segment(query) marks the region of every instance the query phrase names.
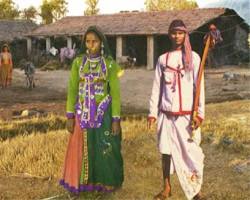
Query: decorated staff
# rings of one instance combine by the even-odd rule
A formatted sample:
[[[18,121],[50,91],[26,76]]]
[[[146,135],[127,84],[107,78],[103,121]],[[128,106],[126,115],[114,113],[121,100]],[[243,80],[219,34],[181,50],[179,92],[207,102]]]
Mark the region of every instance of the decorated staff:
[[[199,101],[200,97],[201,83],[202,79],[204,79],[204,69],[207,57],[208,57],[209,51],[210,48],[214,48],[214,46],[218,43],[222,42],[223,40],[219,31],[214,24],[212,24],[209,26],[209,30],[211,30],[204,36],[205,46],[202,58],[201,63],[199,70],[198,77],[196,81],[196,88],[194,98],[194,102],[192,118],[192,131],[193,129],[191,136],[188,140],[189,142],[193,142],[193,138],[195,133],[197,129],[196,125],[199,117],[198,115]]]

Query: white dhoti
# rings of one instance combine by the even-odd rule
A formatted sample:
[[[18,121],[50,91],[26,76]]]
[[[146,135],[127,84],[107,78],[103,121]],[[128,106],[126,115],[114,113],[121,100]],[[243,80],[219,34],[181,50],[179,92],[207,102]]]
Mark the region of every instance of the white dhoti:
[[[158,120],[158,142],[159,150],[161,154],[167,154],[171,155],[171,174],[175,171],[178,177],[182,188],[187,198],[187,199],[191,199],[200,191],[203,179],[204,155],[200,146],[201,137],[200,136],[200,128],[195,131],[194,142],[189,142],[188,140],[190,137],[191,132],[190,125],[190,115],[179,116],[175,116],[167,117],[165,113],[160,113]]]
[[[182,51],[170,51],[160,56],[157,63],[150,102],[149,117],[152,118],[157,119],[158,127],[158,141],[159,149],[162,154],[167,154],[171,155],[171,173],[176,172],[183,190],[188,200],[191,199],[200,191],[203,177],[204,155],[200,146],[200,129],[195,131],[194,142],[188,142],[192,131],[190,128],[191,116],[193,112],[194,96],[196,89],[197,79],[200,66],[200,58],[198,54],[194,52],[192,54],[193,63],[194,67],[192,71],[186,71],[183,65],[182,58]],[[204,77],[202,77],[201,82],[200,89],[199,104],[197,112],[197,117],[201,123],[204,118],[205,106]]]

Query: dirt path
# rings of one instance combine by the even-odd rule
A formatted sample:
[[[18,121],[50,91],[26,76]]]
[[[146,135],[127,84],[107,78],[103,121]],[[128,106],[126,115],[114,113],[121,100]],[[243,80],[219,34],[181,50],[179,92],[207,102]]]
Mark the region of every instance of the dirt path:
[[[69,71],[60,70],[56,71],[36,71],[36,88],[30,91],[25,86],[25,78],[23,72],[18,69],[14,69],[13,82],[12,87],[4,90],[0,90],[0,112],[1,110],[0,118],[10,118],[13,111],[34,108],[64,114],[66,94]],[[241,68],[234,66],[228,66],[220,69],[210,69],[205,71],[206,95],[206,103],[217,102],[240,99],[250,99],[250,68]],[[149,71],[141,69],[137,69],[135,70],[126,70],[124,75],[121,79],[121,95],[123,111],[124,113],[147,112],[149,98],[151,93],[152,83],[154,76],[154,71]],[[226,81],[222,79],[225,72],[230,72],[238,74],[238,78],[234,80],[230,80]]]

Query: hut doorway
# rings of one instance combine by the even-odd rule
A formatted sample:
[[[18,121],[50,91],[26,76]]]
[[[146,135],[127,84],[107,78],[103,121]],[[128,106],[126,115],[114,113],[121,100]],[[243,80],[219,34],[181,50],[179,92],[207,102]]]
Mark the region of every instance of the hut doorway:
[[[129,54],[135,55],[136,59],[136,66],[146,66],[147,64],[147,37],[145,36],[126,36],[124,40],[124,54],[127,55],[131,55]]]
[[[155,38],[155,51],[154,56],[156,61],[157,60],[159,56],[165,53],[165,52],[170,50],[171,46],[171,42],[168,36],[166,35],[157,35]]]
[[[107,36],[107,38],[110,50],[113,58],[116,59],[116,37],[114,36]]]

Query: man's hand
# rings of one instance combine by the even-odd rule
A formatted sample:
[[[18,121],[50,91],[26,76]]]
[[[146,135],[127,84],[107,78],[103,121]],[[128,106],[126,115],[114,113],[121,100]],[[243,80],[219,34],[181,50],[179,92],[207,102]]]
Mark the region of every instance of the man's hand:
[[[198,129],[201,125],[202,123],[202,119],[198,117],[194,117],[192,121],[192,129],[194,130]]]
[[[119,135],[121,132],[121,128],[120,121],[113,121],[112,124],[112,134],[115,135]]]
[[[147,124],[147,128],[150,129],[151,129],[152,125],[156,122],[156,119],[153,117],[148,117]]]
[[[72,134],[73,134],[75,123],[75,118],[69,118],[71,119],[67,119],[66,126],[66,127],[69,133],[70,132]]]

